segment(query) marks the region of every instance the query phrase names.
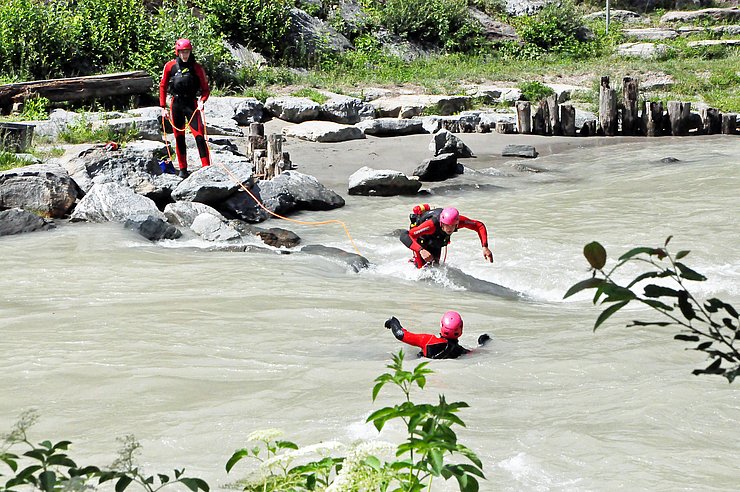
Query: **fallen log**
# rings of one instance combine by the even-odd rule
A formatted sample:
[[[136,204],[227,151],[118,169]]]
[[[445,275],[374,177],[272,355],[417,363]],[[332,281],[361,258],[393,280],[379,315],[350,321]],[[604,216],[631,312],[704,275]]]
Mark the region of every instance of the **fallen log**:
[[[19,102],[32,97],[44,97],[54,102],[78,101],[83,100],[143,94],[150,92],[153,87],[153,79],[144,71],[134,71],[118,73],[80,77],[24,82],[0,85],[0,108],[3,112],[7,112],[14,102]]]

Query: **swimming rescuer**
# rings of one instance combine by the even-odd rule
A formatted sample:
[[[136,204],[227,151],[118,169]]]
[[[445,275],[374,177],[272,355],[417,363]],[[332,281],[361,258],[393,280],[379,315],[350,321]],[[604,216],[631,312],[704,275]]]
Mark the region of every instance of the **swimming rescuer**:
[[[459,345],[458,340],[463,331],[463,321],[459,313],[455,311],[447,311],[442,317],[440,323],[440,336],[429,334],[415,334],[403,328],[395,316],[385,321],[385,327],[391,330],[396,338],[405,343],[422,348],[419,355],[432,359],[453,359],[472,351]],[[481,334],[477,340],[480,347],[491,339],[488,334]]]
[[[439,264],[441,255],[441,251],[450,241],[451,234],[455,232],[460,228],[475,230],[478,234],[483,250],[483,256],[488,262],[493,262],[493,255],[488,246],[487,231],[485,226],[482,222],[462,216],[456,208],[451,207],[430,209],[428,203],[414,208],[414,212],[411,216],[412,226],[408,231],[404,231],[400,237],[401,242],[413,251],[413,260],[417,268],[421,268],[427,264]]]

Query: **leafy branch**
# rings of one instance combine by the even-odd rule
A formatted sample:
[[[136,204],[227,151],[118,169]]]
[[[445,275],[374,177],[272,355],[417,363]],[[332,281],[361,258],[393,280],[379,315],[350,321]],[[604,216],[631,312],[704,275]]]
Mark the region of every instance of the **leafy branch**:
[[[629,326],[641,326],[676,327],[680,330],[673,339],[699,344],[691,349],[705,353],[711,361],[707,367],[693,370],[694,375],[706,374],[721,375],[731,383],[740,373],[740,351],[735,343],[740,337],[738,311],[731,305],[716,298],[700,301],[688,290],[687,283],[705,281],[706,277],[692,269],[682,261],[690,252],[684,249],[673,255],[668,250],[669,236],[661,248],[636,247],[621,256],[609,271],[604,270],[607,259],[606,250],[599,242],[591,242],[584,247],[584,255],[591,267],[592,277],[572,285],[563,298],[569,297],[583,290],[595,289],[593,304],[608,305],[596,319],[594,331],[615,313],[632,302],[639,302],[660,313],[667,321],[644,321],[634,320]],[[635,277],[625,287],[614,281],[614,274],[627,263],[640,263],[648,269]],[[666,279],[658,283],[641,284],[652,279]],[[642,292],[638,293],[638,284],[642,285]]]

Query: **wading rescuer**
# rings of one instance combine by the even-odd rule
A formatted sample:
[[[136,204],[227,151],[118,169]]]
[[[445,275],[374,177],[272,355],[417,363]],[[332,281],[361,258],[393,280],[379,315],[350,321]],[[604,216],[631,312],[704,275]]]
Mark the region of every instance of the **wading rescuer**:
[[[177,158],[180,178],[186,178],[189,174],[187,167],[187,153],[185,139],[185,131],[188,124],[195,139],[203,168],[210,165],[210,158],[208,148],[204,136],[204,127],[201,113],[210,93],[208,85],[208,79],[202,66],[196,62],[192,52],[192,42],[187,39],[178,39],[175,44],[175,50],[176,58],[165,65],[160,85],[159,100],[162,111],[162,117],[170,120],[175,138]],[[172,95],[170,111],[167,107],[167,94]]]
[[[421,348],[420,355],[431,359],[454,359],[471,351],[459,345],[458,340],[463,332],[463,321],[459,313],[455,311],[447,311],[442,317],[440,323],[440,335],[426,334],[415,334],[403,328],[397,318],[393,317],[385,321],[385,327],[391,330],[395,337],[404,343]],[[477,340],[480,347],[491,339],[487,334],[481,334]]]
[[[400,239],[403,244],[413,251],[413,260],[417,268],[421,268],[427,264],[439,264],[442,250],[450,241],[450,236],[460,228],[475,230],[478,234],[483,250],[483,256],[488,262],[493,262],[493,255],[488,246],[487,230],[482,222],[460,215],[457,209],[453,207],[430,209],[428,203],[414,208],[414,213],[410,216],[411,222],[411,228],[401,234]]]

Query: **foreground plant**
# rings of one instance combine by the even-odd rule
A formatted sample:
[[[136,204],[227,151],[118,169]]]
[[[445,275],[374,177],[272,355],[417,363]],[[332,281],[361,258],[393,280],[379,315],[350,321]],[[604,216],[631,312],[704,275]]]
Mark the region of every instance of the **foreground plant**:
[[[591,242],[584,247],[584,255],[592,268],[592,277],[575,284],[566,292],[564,299],[586,289],[596,289],[593,304],[610,304],[596,319],[594,331],[611,316],[631,302],[639,302],[660,313],[667,321],[634,321],[627,326],[641,326],[676,327],[680,329],[675,339],[698,344],[692,349],[705,353],[712,362],[705,368],[692,371],[694,375],[707,374],[724,376],[731,384],[740,372],[740,351],[735,343],[740,337],[738,312],[733,306],[716,298],[700,301],[686,287],[687,281],[705,281],[706,277],[695,271],[680,261],[688,255],[689,251],[684,250],[672,255],[667,248],[672,236],[668,236],[662,248],[640,247],[634,248],[620,257],[617,264],[608,272],[604,270],[607,258],[606,250],[597,242]],[[648,267],[648,271],[640,274],[623,287],[614,280],[613,275],[627,263],[640,263]],[[642,294],[638,294],[636,284],[649,279],[665,279],[670,286],[649,283],[642,287]]]
[[[4,437],[0,455],[0,462],[4,463],[10,471],[3,469],[0,475],[8,477],[4,485],[0,483],[0,492],[9,492],[32,489],[37,489],[45,492],[92,489],[94,483],[101,484],[110,480],[116,480],[115,488],[116,492],[122,492],[132,483],[136,483],[149,492],[153,492],[167,485],[179,483],[185,486],[193,492],[209,492],[209,485],[202,479],[183,477],[184,470],[174,470],[174,480],[167,475],[161,474],[146,476],[135,463],[134,456],[141,445],[131,436],[125,437],[119,460],[109,469],[102,469],[97,466],[79,466],[66,454],[71,442],[67,441],[52,442],[47,440],[34,445],[28,438],[27,430],[38,421],[38,412],[31,410],[23,413],[11,432]],[[15,451],[19,447],[26,448],[26,451]]]
[[[391,420],[402,420],[407,432],[406,440],[398,446],[379,441],[360,442],[350,447],[346,457],[333,457],[327,453],[342,446],[338,443],[326,443],[300,448],[295,443],[278,439],[282,433],[274,430],[260,431],[249,436],[249,440],[262,444],[236,451],[225,466],[228,473],[241,459],[248,458],[260,462],[259,470],[242,483],[244,491],[303,491],[324,490],[328,492],[392,491],[411,492],[431,490],[433,477],[456,478],[461,492],[475,492],[479,490],[478,478],[484,478],[482,464],[474,452],[458,442],[453,427],[457,425],[464,426],[464,422],[456,415],[459,409],[469,406],[464,402],[448,403],[443,395],[439,395],[439,405],[417,404],[411,401],[411,392],[414,386],[423,389],[426,383],[426,376],[432,373],[425,362],[418,364],[412,372],[403,369],[403,350],[393,357],[393,362],[387,366],[392,372],[383,374],[377,378],[372,394],[374,401],[385,384],[392,383],[402,390],[405,398],[400,404],[375,411],[366,419],[380,431]],[[448,461],[455,455],[461,455],[471,463],[456,464]],[[305,462],[307,456],[322,454],[322,459]]]

